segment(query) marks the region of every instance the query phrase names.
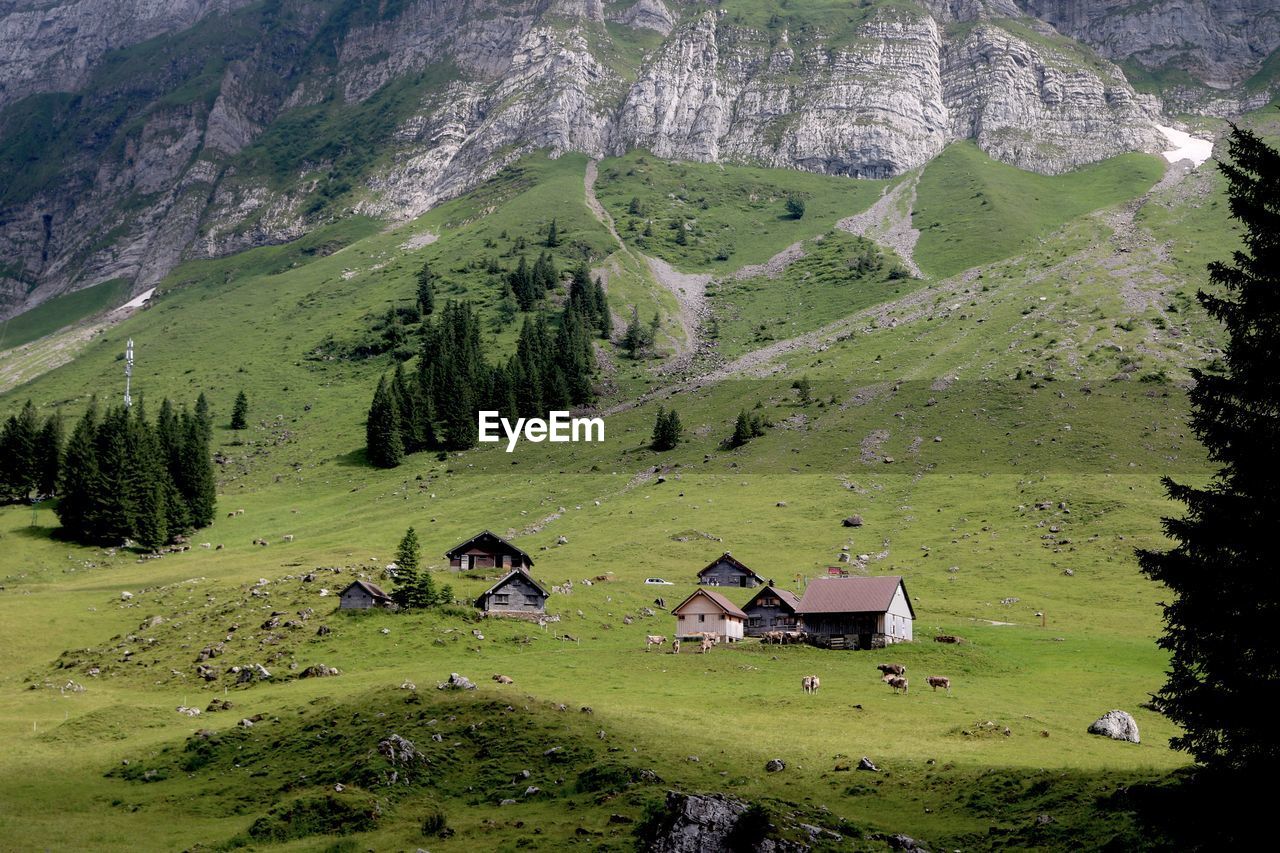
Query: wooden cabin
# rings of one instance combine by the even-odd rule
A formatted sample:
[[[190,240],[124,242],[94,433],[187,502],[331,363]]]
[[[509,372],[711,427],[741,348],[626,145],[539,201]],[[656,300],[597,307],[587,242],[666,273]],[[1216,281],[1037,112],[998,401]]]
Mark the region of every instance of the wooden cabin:
[[[369,609],[375,607],[385,607],[392,603],[391,597],[375,584],[360,580],[355,580],[339,593],[339,610],[360,609]]]
[[[546,601],[550,594],[522,568],[516,568],[506,575],[477,599],[474,605],[488,615],[535,615],[545,613]]]
[[[756,637],[768,631],[794,631],[799,629],[799,617],[795,614],[801,600],[794,593],[768,585],[759,591],[742,609],[747,617],[745,628],[746,635]]]
[[[742,640],[747,615],[720,593],[705,589],[698,589],[671,611],[676,617],[675,636],[683,639],[706,633],[715,634],[723,641],[729,642]]]
[[[816,644],[834,648],[862,649],[879,648],[898,642],[909,642],[913,639],[912,626],[915,614],[902,578],[898,576],[868,577],[820,578],[810,582],[796,610],[804,630]]]
[[[729,553],[725,553],[703,569],[698,574],[698,584],[704,586],[756,587],[765,583],[764,579]]]
[[[489,531],[485,530],[470,539],[463,542],[446,552],[450,567],[461,571],[489,568],[531,569],[533,561],[529,555],[514,545]]]

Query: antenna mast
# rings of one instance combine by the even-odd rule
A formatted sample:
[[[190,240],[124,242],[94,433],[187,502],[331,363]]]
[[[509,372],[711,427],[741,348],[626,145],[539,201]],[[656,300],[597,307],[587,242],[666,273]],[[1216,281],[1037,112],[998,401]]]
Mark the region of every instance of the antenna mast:
[[[134,362],[134,344],[132,338],[127,341],[125,357],[125,371],[126,384],[124,398],[124,404],[127,408],[131,408],[132,400],[130,392],[131,388],[131,379]]]

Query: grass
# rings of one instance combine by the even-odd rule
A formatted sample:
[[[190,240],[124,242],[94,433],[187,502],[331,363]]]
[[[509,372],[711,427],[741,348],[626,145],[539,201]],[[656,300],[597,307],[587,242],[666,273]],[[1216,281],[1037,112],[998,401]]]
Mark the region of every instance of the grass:
[[[945,276],[1023,252],[1064,223],[1079,215],[1135,197],[1151,187],[1163,172],[1163,161],[1151,155],[1125,154],[1057,177],[1034,174],[992,160],[970,142],[953,143],[926,166],[919,183],[913,224],[921,233],[915,254],[921,269],[935,276]]]
[[[824,232],[839,219],[861,211],[874,202],[888,182],[826,176],[807,173],[723,165],[664,161],[638,150],[622,157],[602,160],[597,196],[613,217],[623,239],[638,250],[662,258],[681,270],[723,272],[766,261],[791,243]],[[801,197],[807,206],[803,218],[795,219],[785,211],[786,200],[791,194]],[[685,224],[687,245],[677,244],[674,223]],[[633,198],[638,200],[640,213],[630,213]],[[652,230],[652,236],[645,236],[646,225]]]
[[[123,304],[128,294],[128,282],[123,279],[113,279],[90,287],[53,298],[24,313],[0,323],[0,350],[16,347],[35,340],[108,309]]]
[[[790,338],[815,329],[871,305],[882,303],[921,285],[902,269],[893,251],[883,252],[868,241],[841,231],[831,231],[803,244],[806,255],[788,266],[776,277],[761,275],[745,280],[727,279],[708,289],[708,298],[712,300],[718,354],[730,359],[775,340]],[[878,256],[879,267],[861,271],[856,264],[868,250]]]
[[[412,291],[412,274],[427,258],[442,276],[439,298],[468,296],[482,306],[495,355],[510,346],[514,329],[497,326],[497,283],[471,261],[534,241],[553,215],[565,239],[556,260],[631,263],[582,203],[583,158],[531,156],[472,194],[397,227],[350,219],[305,241],[182,266],[161,288],[156,304],[92,342],[76,360],[0,398],[5,415],[27,398],[71,413],[117,380],[122,340],[136,340],[135,396],[211,397],[219,453],[219,516],[187,552],[151,559],[58,541],[50,506],[0,508],[0,734],[4,739],[0,829],[10,847],[133,848],[144,831],[148,846],[451,850],[584,847],[631,850],[635,823],[670,789],[729,792],[870,846],[869,834],[904,832],[939,848],[1143,846],[1132,810],[1101,805],[1119,788],[1166,777],[1187,762],[1165,746],[1174,727],[1142,705],[1167,666],[1155,644],[1162,591],[1139,576],[1132,548],[1161,545],[1162,474],[1197,483],[1209,475],[1177,386],[1131,378],[1162,367],[1176,381],[1214,345],[1213,329],[1191,308],[1163,329],[1157,309],[1132,310],[1115,285],[1106,224],[1087,215],[1045,228],[966,280],[918,282],[922,315],[886,309],[887,320],[773,360],[760,378],[736,377],[640,402],[638,393],[670,381],[648,364],[613,360],[609,403],[636,403],[608,415],[603,444],[487,446],[441,459],[421,453],[390,472],[362,464],[363,413],[383,361],[314,361],[307,356],[326,335],[347,336]],[[599,192],[615,215],[638,193],[664,211],[677,187],[725,186],[698,217],[751,235],[731,268],[804,239],[807,256],[776,279],[735,282],[716,289],[723,346],[751,347],[746,322],[794,310],[796,332],[895,296],[887,280],[839,275],[857,241],[829,227],[869,203],[884,184],[747,170],[667,164],[638,155],[603,164]],[[836,564],[844,550],[872,557],[867,572],[904,575],[915,602],[919,642],[876,655],[745,644],[706,655],[645,653],[642,636],[675,629],[653,597],[671,606],[691,590],[694,572],[725,550],[792,590]],[[406,526],[416,526],[428,566],[465,601],[493,579],[448,573],[441,552],[482,527],[516,538],[548,585],[574,579],[574,593],[550,599],[560,623],[473,622],[453,613],[339,615],[329,591],[359,576],[377,580]],[[227,647],[217,666],[264,663],[274,677],[259,684],[205,683],[194,671],[197,652],[216,641]],[[431,776],[392,783],[377,742],[395,731],[431,757]],[[1121,744],[1086,734],[1085,726],[1113,706],[1135,714],[1143,743]],[[812,191],[804,220],[782,220],[750,200],[750,188]],[[667,454],[646,449],[658,404],[679,409],[687,440]],[[742,407],[758,411],[774,426],[735,452],[719,448]],[[376,802],[382,815],[365,830],[339,839],[319,817],[340,809],[357,818]],[[976,228],[963,193],[927,194],[933,216]],[[873,667],[889,655],[907,664],[914,690],[894,696]],[[641,270],[629,271],[623,301],[665,298]],[[231,400],[241,387],[250,397],[250,430],[226,429]],[[479,682],[476,694],[446,695],[433,688],[453,671]],[[235,708],[190,719],[173,709],[228,697]],[[1191,286],[1184,269],[1171,259],[1151,265],[1173,287]],[[439,811],[457,835],[423,837],[422,826]],[[950,675],[953,696],[922,689],[924,675]],[[814,402],[803,405],[790,385],[801,374],[812,378]],[[865,754],[882,767],[880,775],[842,770]],[[316,662],[340,668],[335,678],[297,678]],[[303,627],[260,627],[277,610]],[[824,688],[806,697],[797,682],[814,672]],[[663,594],[641,582],[654,574],[677,582]],[[773,756],[788,762],[782,780],[762,769]],[[965,637],[959,647],[928,642],[938,632]],[[708,267],[693,254],[671,253],[688,268]],[[839,520],[856,511],[867,523],[850,531]],[[427,231],[439,241],[405,249]],[[1173,209],[1201,198],[1169,196]]]

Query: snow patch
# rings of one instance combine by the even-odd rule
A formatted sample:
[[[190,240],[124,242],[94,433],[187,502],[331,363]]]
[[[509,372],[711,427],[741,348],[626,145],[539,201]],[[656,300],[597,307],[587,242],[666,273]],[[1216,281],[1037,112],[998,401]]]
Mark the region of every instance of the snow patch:
[[[1212,155],[1213,141],[1193,137],[1188,133],[1169,127],[1156,124],[1156,128],[1165,136],[1173,148],[1162,153],[1168,162],[1173,163],[1182,160],[1191,160],[1197,168]]]
[[[139,308],[149,300],[155,292],[155,287],[144,292],[123,305],[117,310],[127,310]]]

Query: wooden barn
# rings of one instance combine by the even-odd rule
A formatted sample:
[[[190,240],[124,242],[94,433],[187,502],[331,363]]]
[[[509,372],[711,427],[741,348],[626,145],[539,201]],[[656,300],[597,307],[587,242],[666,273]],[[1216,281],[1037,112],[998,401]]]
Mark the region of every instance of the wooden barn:
[[[799,629],[799,619],[796,613],[800,600],[794,593],[771,586],[764,586],[742,609],[747,617],[745,632],[747,636],[759,636],[768,631],[794,631]]]
[[[810,582],[796,609],[804,630],[815,643],[832,648],[862,649],[879,648],[898,642],[909,642],[913,639],[912,626],[915,614],[902,578],[897,576],[871,577],[820,578]]]
[[[535,615],[544,613],[549,593],[522,568],[515,568],[479,597],[474,604],[488,615]]]
[[[475,568],[493,568],[530,569],[533,564],[531,557],[523,551],[490,531],[486,530],[461,543],[446,553],[451,568],[463,571]]]
[[[339,609],[369,609],[375,607],[382,607],[392,604],[392,599],[381,588],[372,583],[356,579],[339,593]]]
[[[698,584],[704,586],[756,587],[765,583],[764,578],[726,552],[707,566],[698,573]]]
[[[747,617],[745,613],[721,594],[712,590],[698,589],[671,611],[676,617],[675,636],[682,639],[705,633],[717,635],[723,641],[729,642],[741,640],[744,635],[744,628]]]

